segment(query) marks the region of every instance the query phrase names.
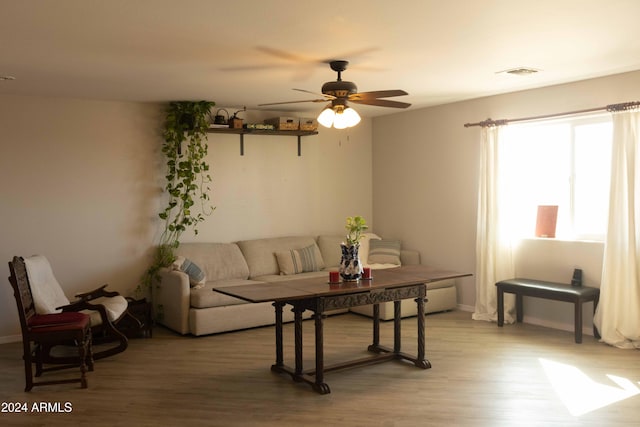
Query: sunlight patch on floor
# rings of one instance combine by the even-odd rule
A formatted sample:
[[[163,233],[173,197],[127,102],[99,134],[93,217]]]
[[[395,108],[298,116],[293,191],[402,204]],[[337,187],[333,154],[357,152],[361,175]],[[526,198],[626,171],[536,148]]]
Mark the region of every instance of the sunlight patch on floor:
[[[640,394],[640,388],[630,380],[612,375],[606,375],[615,385],[611,385],[599,383],[590,378],[577,367],[541,358],[540,362],[549,380],[557,394],[572,415],[579,416],[628,398]]]

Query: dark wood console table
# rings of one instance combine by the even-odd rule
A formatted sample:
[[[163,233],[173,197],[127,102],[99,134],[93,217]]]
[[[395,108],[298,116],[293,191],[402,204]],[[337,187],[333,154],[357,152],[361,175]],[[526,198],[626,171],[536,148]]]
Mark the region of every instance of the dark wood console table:
[[[254,303],[273,301],[275,309],[275,322],[276,360],[271,369],[275,372],[289,374],[294,381],[307,383],[320,394],[330,393],[330,388],[324,381],[324,373],[340,369],[373,364],[395,359],[408,360],[418,367],[424,369],[430,368],[431,364],[425,357],[425,326],[424,305],[426,293],[426,283],[434,281],[471,275],[456,272],[439,270],[421,265],[415,265],[383,270],[375,270],[373,279],[331,284],[327,282],[328,276],[273,283],[219,288],[214,288],[215,291]],[[324,366],[323,335],[323,313],[332,310],[374,303],[373,324],[373,343],[367,348],[373,356],[329,366]],[[401,300],[413,298],[417,305],[418,348],[416,357],[401,352]],[[315,337],[315,369],[304,371],[302,356],[302,315],[305,310],[310,310],[314,313]],[[283,307],[288,304],[293,306],[294,316],[295,352],[295,367],[290,367],[284,364],[283,342]],[[379,341],[379,303],[394,301],[394,339],[393,348],[382,346]]]
[[[570,302],[574,304],[574,327],[575,343],[582,343],[582,303],[593,301],[593,306],[594,314],[598,303],[600,290],[597,288],[582,286],[573,286],[566,284],[530,279],[518,278],[496,282],[497,292],[497,302],[498,326],[502,327],[504,323],[504,293],[512,293],[516,295],[516,314],[517,322],[523,322],[523,296],[528,296],[560,301]],[[595,338],[600,338],[595,326],[593,328]]]

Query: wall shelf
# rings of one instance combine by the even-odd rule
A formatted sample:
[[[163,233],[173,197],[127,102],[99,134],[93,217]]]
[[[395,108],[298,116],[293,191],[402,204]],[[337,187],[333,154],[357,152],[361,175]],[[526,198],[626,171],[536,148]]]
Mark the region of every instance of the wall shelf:
[[[240,136],[240,156],[244,155],[244,135],[269,136],[269,135],[276,136],[297,136],[298,156],[301,156],[301,137],[306,136],[318,135],[317,131],[287,130],[272,130],[252,129],[216,128],[210,128],[206,131],[209,133],[236,134]]]

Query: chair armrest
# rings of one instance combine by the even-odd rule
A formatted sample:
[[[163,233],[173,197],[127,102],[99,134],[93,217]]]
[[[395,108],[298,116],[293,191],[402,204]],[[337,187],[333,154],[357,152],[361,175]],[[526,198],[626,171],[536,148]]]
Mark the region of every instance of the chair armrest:
[[[80,299],[84,301],[89,301],[101,297],[111,297],[119,295],[119,293],[114,291],[106,291],[105,288],[109,285],[105,284],[100,287],[89,292],[81,293],[76,294],[75,297]]]
[[[186,334],[190,332],[189,323],[189,315],[191,290],[188,275],[181,271],[172,270],[166,268],[159,270],[157,279],[154,279],[151,292],[156,321],[181,334]]]
[[[99,312],[102,320],[103,324],[111,323],[106,309],[104,305],[100,304],[92,304],[86,300],[78,300],[67,305],[56,308],[62,310],[62,312],[79,312],[83,310],[90,310]]]
[[[421,261],[419,252],[415,250],[402,249],[400,252],[400,257],[402,265],[418,265]]]

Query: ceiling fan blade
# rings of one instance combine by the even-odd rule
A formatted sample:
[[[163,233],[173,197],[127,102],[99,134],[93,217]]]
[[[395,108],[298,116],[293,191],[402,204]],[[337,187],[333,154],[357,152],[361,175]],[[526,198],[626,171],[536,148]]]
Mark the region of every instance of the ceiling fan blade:
[[[359,57],[371,52],[376,51],[381,49],[377,47],[367,47],[369,48],[364,48],[357,50],[349,52],[344,52],[340,55],[334,56],[336,57],[319,60],[317,61],[319,62],[327,64],[337,59],[348,58],[354,58]]]
[[[298,62],[314,62],[313,60],[304,57],[300,55],[293,54],[285,51],[265,46],[257,46],[256,49],[266,53],[272,56],[291,61]]]
[[[314,92],[302,89],[294,88],[292,89],[294,90],[307,93],[325,97],[327,101],[328,100],[331,100],[336,98],[336,97],[331,95]]]
[[[282,104],[302,103],[309,102],[327,102],[327,100],[325,99],[314,99],[312,100],[289,101],[281,102],[268,103],[258,104],[258,106],[283,105]]]
[[[350,102],[361,104],[377,106],[385,107],[398,108],[407,108],[411,106],[411,104],[407,103],[389,100],[372,98],[374,99],[350,99],[349,98]]]
[[[356,93],[349,96],[349,100],[354,100],[371,99],[392,97],[408,95],[407,91],[401,90],[382,90],[380,91],[375,91]]]

